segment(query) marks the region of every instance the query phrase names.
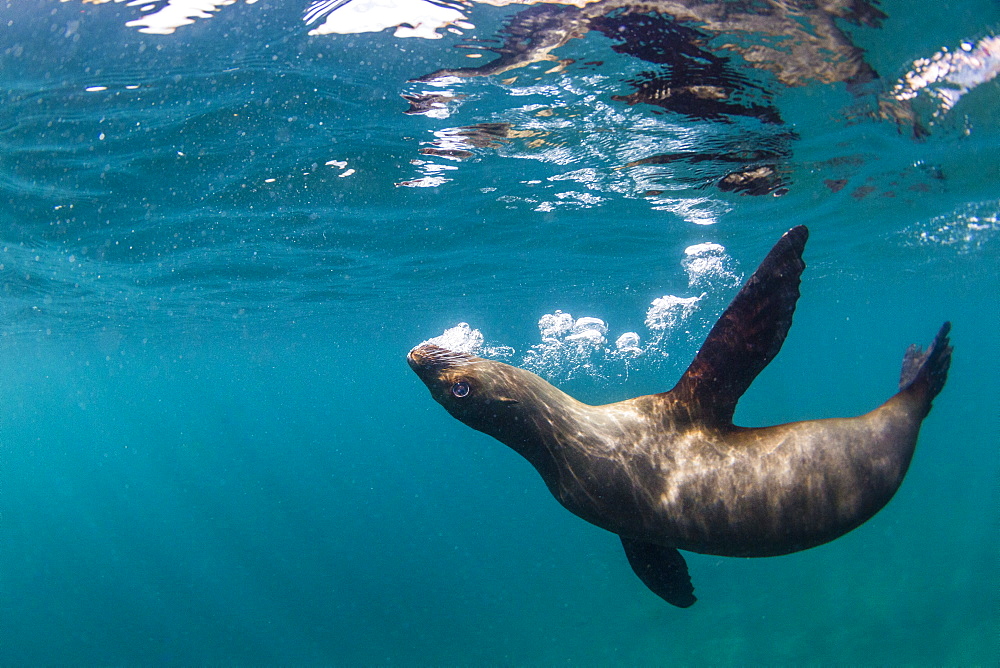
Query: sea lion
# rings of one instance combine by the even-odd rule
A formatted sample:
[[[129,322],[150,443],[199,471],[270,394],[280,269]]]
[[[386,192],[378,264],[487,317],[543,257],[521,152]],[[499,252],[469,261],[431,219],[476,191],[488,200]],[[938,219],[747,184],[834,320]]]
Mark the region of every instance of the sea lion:
[[[926,352],[912,345],[904,355],[899,392],[875,410],[859,417],[803,421],[762,428],[737,427],[731,420],[739,397],[778,352],[790,326],[804,264],[801,258],[808,232],[802,225],[783,235],[714,326],[689,368],[671,391],[601,406],[583,404],[526,370],[425,343],[408,352],[408,362],[438,402],[460,421],[507,444],[534,465],[559,503],[581,518],[619,535],[633,570],[652,591],[675,606],[688,607],[696,601],[682,550],[722,556],[755,557],[781,555],[817,546],[847,533],[875,515],[897,491],[911,460],[920,425],[946,380],[951,355],[946,322]]]

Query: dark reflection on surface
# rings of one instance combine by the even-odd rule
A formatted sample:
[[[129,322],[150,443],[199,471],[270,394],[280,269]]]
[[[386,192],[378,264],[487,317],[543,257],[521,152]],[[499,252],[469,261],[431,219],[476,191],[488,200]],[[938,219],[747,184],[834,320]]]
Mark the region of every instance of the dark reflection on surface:
[[[773,98],[779,88],[817,83],[844,83],[854,90],[878,77],[837,21],[876,28],[886,16],[867,0],[845,0],[822,3],[804,2],[626,2],[622,0],[603,0],[582,6],[535,4],[512,15],[498,32],[497,41],[481,40],[466,42],[459,47],[495,54],[495,59],[480,66],[438,69],[413,81],[433,83],[455,78],[488,77],[511,73],[502,83],[513,84],[529,65],[550,60],[554,66],[545,73],[561,72],[575,64],[573,58],[559,58],[554,52],[572,39],[598,33],[612,41],[611,50],[650,66],[632,75],[615,73],[602,94],[603,99],[637,108],[650,115],[676,115],[680,120],[727,124],[752,121],[762,125],[750,151],[740,142],[716,141],[710,150],[658,152],[651,148],[643,156],[617,164],[616,169],[713,162],[715,169],[696,171],[694,182],[748,195],[781,194],[787,190],[786,163],[795,133],[787,129]],[[477,141],[482,126],[446,129],[421,153],[454,159],[474,157],[473,148],[496,147],[496,142]],[[449,93],[404,94],[411,106],[406,113],[448,116],[443,112],[454,99]],[[583,62],[581,70],[600,71],[604,60]],[[500,141],[519,134],[507,123]],[[539,136],[545,133],[522,131],[521,136]],[[648,195],[663,192],[654,188],[643,191]]]
[[[638,2],[623,0],[601,0],[581,7],[555,4],[534,5],[512,16],[498,34],[503,44],[494,47],[482,42],[466,46],[496,53],[499,57],[480,67],[440,69],[419,79],[431,80],[446,76],[468,77],[500,74],[535,62],[559,60],[551,52],[594,29],[622,43],[612,48],[653,63],[676,65],[688,59],[688,66],[701,59],[709,69],[726,59],[709,53],[702,48],[709,39],[722,38],[714,47],[743,57],[750,66],[771,71],[786,85],[801,85],[810,81],[833,82],[863,82],[876,76],[863,54],[837,25],[838,18],[854,25],[877,27],[886,16],[867,0],[834,0],[830,2],[698,2],[693,0]]]

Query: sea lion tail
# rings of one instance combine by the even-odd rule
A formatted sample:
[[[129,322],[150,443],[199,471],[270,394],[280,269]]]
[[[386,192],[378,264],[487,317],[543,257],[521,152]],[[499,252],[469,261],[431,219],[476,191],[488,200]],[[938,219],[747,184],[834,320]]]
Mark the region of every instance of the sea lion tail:
[[[924,415],[931,409],[931,401],[938,395],[946,382],[953,348],[950,344],[948,336],[951,326],[950,322],[945,322],[932,343],[925,352],[915,344],[909,347],[904,356],[900,379],[900,391],[917,394],[925,402]]]

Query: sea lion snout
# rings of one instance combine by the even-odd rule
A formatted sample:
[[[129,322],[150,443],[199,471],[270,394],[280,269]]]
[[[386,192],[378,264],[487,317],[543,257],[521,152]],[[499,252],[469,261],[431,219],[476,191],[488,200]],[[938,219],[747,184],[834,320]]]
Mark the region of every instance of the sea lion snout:
[[[411,368],[425,384],[429,383],[440,367],[440,366],[433,363],[434,355],[431,349],[437,347],[424,345],[420,345],[410,350],[407,356],[407,362]]]
[[[424,365],[425,354],[424,353],[421,346],[417,346],[410,350],[407,356],[407,361],[409,365],[415,372],[419,372]]]
[[[407,355],[407,362],[411,368],[426,385],[430,386],[441,380],[443,373],[451,369],[468,366],[479,359],[467,353],[447,349],[432,343],[425,342],[413,348]]]
[[[468,361],[469,357],[466,353],[455,352],[430,343],[424,343],[413,348],[407,355],[407,360],[412,369],[419,374],[443,369]]]

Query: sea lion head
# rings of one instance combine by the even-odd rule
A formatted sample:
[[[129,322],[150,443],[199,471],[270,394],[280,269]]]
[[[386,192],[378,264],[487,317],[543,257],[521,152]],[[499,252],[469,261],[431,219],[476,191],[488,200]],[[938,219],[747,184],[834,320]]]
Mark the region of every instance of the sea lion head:
[[[531,372],[499,362],[444,348],[430,343],[424,343],[411,350],[405,359],[431,392],[431,396],[458,420],[517,449],[517,442],[524,438],[526,429],[545,404],[558,401],[562,393]]]
[[[467,353],[449,350],[433,344],[426,343],[412,349],[407,356],[408,363],[428,388],[433,398],[454,417],[470,427],[499,438],[504,431],[504,424],[516,419],[517,408],[526,398],[522,393],[527,376],[536,377],[529,372],[498,362],[481,358]]]

